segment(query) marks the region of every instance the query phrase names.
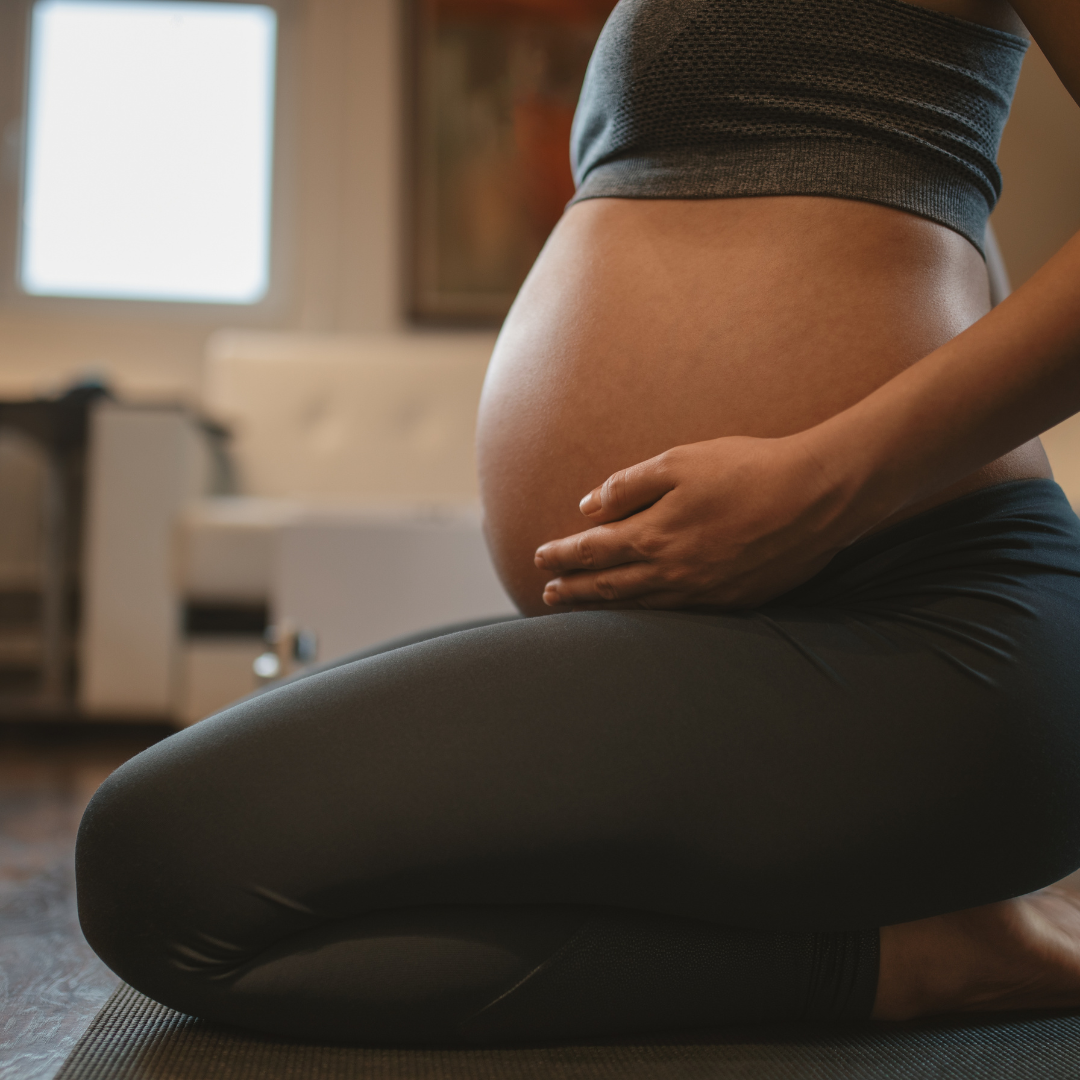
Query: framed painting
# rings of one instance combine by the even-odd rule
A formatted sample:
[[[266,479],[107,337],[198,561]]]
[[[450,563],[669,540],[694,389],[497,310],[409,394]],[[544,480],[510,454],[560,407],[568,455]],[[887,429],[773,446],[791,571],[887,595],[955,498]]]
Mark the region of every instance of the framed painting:
[[[498,325],[574,189],[569,160],[569,131],[589,56],[615,0],[414,0],[411,32],[413,60],[411,316],[417,321]]]

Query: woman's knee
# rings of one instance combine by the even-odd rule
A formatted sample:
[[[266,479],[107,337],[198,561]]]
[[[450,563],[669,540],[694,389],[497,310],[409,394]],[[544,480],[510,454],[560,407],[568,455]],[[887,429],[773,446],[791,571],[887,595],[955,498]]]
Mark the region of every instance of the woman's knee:
[[[88,942],[113,971],[132,982],[133,970],[148,960],[147,937],[158,922],[157,899],[169,890],[171,878],[178,870],[173,856],[166,855],[169,809],[156,787],[154,763],[135,759],[112,774],[93,796],[80,823],[76,851],[76,876],[79,919]]]
[[[86,809],[79,830],[76,851],[76,877],[79,918],[88,943],[114,972],[140,991],[184,1011],[198,1013],[205,983],[247,955],[242,944],[229,943],[230,929],[245,923],[243,911],[230,912],[235,884],[226,870],[233,858],[229,814],[211,788],[201,785],[183,735],[157,745],[122,766],[101,785]]]

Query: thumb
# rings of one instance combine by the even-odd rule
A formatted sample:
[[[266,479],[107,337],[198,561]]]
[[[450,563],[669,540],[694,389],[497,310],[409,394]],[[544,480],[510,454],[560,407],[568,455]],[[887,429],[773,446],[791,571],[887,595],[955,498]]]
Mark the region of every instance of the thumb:
[[[618,520],[652,505],[677,485],[670,466],[668,454],[663,454],[631,467],[614,473],[601,485],[594,489],[580,501],[579,508],[582,514],[599,524]]]

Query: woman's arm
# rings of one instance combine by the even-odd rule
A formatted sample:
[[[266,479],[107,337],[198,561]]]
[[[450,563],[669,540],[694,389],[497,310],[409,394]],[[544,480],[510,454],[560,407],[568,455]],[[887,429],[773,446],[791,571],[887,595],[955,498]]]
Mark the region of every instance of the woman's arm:
[[[1080,233],[1023,286],[975,324],[852,407],[809,430],[781,439],[725,438],[678,448],[614,475],[582,501],[582,512],[598,526],[540,547],[536,564],[554,574],[544,596],[549,605],[627,604],[654,607],[681,607],[694,604],[741,606],[764,602],[814,574],[839,550],[904,508],[921,502],[1080,410]],[[1080,100],[1080,0],[1020,0],[1014,5],[1075,99]]]

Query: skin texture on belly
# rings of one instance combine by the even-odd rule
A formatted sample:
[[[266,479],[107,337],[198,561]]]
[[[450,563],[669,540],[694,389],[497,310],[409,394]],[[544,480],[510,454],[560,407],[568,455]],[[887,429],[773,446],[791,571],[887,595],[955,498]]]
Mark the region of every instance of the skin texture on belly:
[[[731,435],[782,436],[806,429],[845,409],[973,323],[990,308],[984,260],[963,236],[893,208],[830,198],[787,196],[718,200],[591,200],[572,206],[549,239],[503,327],[485,384],[478,426],[478,462],[487,536],[497,568],[515,602],[529,615],[547,611],[540,599],[547,574],[534,566],[533,555],[539,544],[586,529],[577,501],[612,473],[679,445]],[[941,494],[938,501],[987,483],[1050,473],[1037,442],[1023,447]]]

